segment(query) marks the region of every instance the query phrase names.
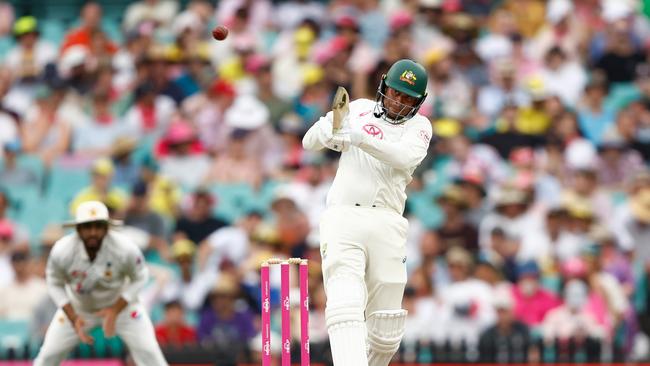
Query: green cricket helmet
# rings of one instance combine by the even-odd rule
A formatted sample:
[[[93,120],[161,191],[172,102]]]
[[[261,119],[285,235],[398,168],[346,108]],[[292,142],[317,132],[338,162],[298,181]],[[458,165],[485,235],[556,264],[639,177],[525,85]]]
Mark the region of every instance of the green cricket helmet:
[[[394,63],[389,69],[387,73],[383,75],[376,95],[376,104],[374,112],[376,117],[381,117],[387,121],[394,124],[402,123],[415,115],[428,95],[426,91],[428,76],[423,66],[409,59],[403,59]],[[393,118],[389,117],[383,102],[386,97],[386,92],[387,87],[418,99],[417,103],[412,106],[403,104],[399,113]]]

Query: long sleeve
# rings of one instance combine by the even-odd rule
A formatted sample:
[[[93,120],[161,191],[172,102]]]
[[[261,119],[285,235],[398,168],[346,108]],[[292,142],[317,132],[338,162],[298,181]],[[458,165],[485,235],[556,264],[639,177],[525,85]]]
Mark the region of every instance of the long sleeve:
[[[364,133],[358,133],[359,142],[358,147],[370,155],[396,169],[409,169],[417,167],[426,156],[428,149],[432,133],[432,129],[431,124],[427,122],[408,127],[401,139],[395,142],[378,139]]]
[[[62,307],[70,302],[70,300],[65,290],[65,273],[64,266],[62,266],[60,262],[59,251],[53,250],[48,260],[46,268],[46,281],[49,295],[57,307]]]
[[[126,261],[126,275],[130,278],[130,283],[126,286],[122,295],[127,302],[133,302],[138,298],[138,294],[148,281],[149,275],[148,269],[142,255],[137,247],[133,246],[133,248],[129,248]]]
[[[303,148],[307,150],[318,151],[326,147],[327,141],[331,138],[332,122],[332,113],[331,111],[326,114],[327,115],[322,117],[315,123],[312,126],[307,132],[302,140]]]

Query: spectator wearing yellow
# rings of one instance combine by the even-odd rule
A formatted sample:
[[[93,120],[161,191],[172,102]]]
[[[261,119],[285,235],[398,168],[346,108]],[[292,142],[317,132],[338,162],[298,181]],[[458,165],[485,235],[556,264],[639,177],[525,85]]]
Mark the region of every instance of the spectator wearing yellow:
[[[540,78],[535,77],[528,81],[528,91],[531,97],[532,102],[530,106],[526,107],[520,109],[518,115],[515,125],[515,127],[518,132],[523,134],[538,135],[542,134],[547,131],[551,123],[551,118],[546,112],[544,107],[547,99],[551,96]],[[500,129],[498,125],[496,129]]]
[[[171,250],[174,261],[179,265],[181,273],[181,278],[183,282],[188,284],[191,282],[193,275],[193,271],[194,255],[196,251],[196,244],[190,240],[186,239],[179,239],[173,243]]]
[[[159,165],[153,157],[150,156],[145,159],[141,168],[141,179],[147,183],[149,187],[149,204],[152,210],[162,216],[167,222],[175,220],[182,196],[182,192],[178,185],[168,178],[159,173]]]
[[[48,63],[56,61],[57,55],[57,50],[52,44],[40,38],[37,19],[32,16],[23,16],[16,20],[13,29],[13,33],[16,39],[17,43],[6,55],[4,62],[6,66],[10,69],[15,77],[21,82],[34,82]]]
[[[76,196],[71,204],[70,209],[73,214],[81,202],[92,201],[101,201],[106,205],[113,215],[118,215],[126,209],[127,201],[127,197],[124,192],[111,186],[111,182],[114,174],[114,167],[112,161],[106,158],[102,158],[95,161],[91,168],[92,180],[91,185],[85,188],[80,192]]]
[[[173,263],[177,265],[176,269],[178,274],[171,282],[167,284],[162,294],[164,301],[169,301],[178,298],[185,309],[196,311],[203,305],[217,278],[216,273],[203,274],[195,271],[196,244],[192,241],[184,238],[175,241],[171,247],[171,252]]]

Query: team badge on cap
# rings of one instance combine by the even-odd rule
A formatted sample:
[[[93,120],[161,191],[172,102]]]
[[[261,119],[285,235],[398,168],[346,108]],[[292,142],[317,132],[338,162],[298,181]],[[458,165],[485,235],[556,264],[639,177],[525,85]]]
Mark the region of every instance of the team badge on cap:
[[[403,72],[400,77],[400,80],[405,82],[411,85],[415,85],[415,82],[417,79],[414,73],[410,70],[407,70]]]

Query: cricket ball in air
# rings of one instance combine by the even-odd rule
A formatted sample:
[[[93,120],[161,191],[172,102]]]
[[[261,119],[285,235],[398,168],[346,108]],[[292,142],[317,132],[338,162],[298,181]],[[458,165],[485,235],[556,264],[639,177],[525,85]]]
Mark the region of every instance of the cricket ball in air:
[[[226,39],[228,35],[228,30],[229,29],[224,26],[220,25],[220,26],[215,27],[212,32],[212,35],[214,39],[220,41]]]

